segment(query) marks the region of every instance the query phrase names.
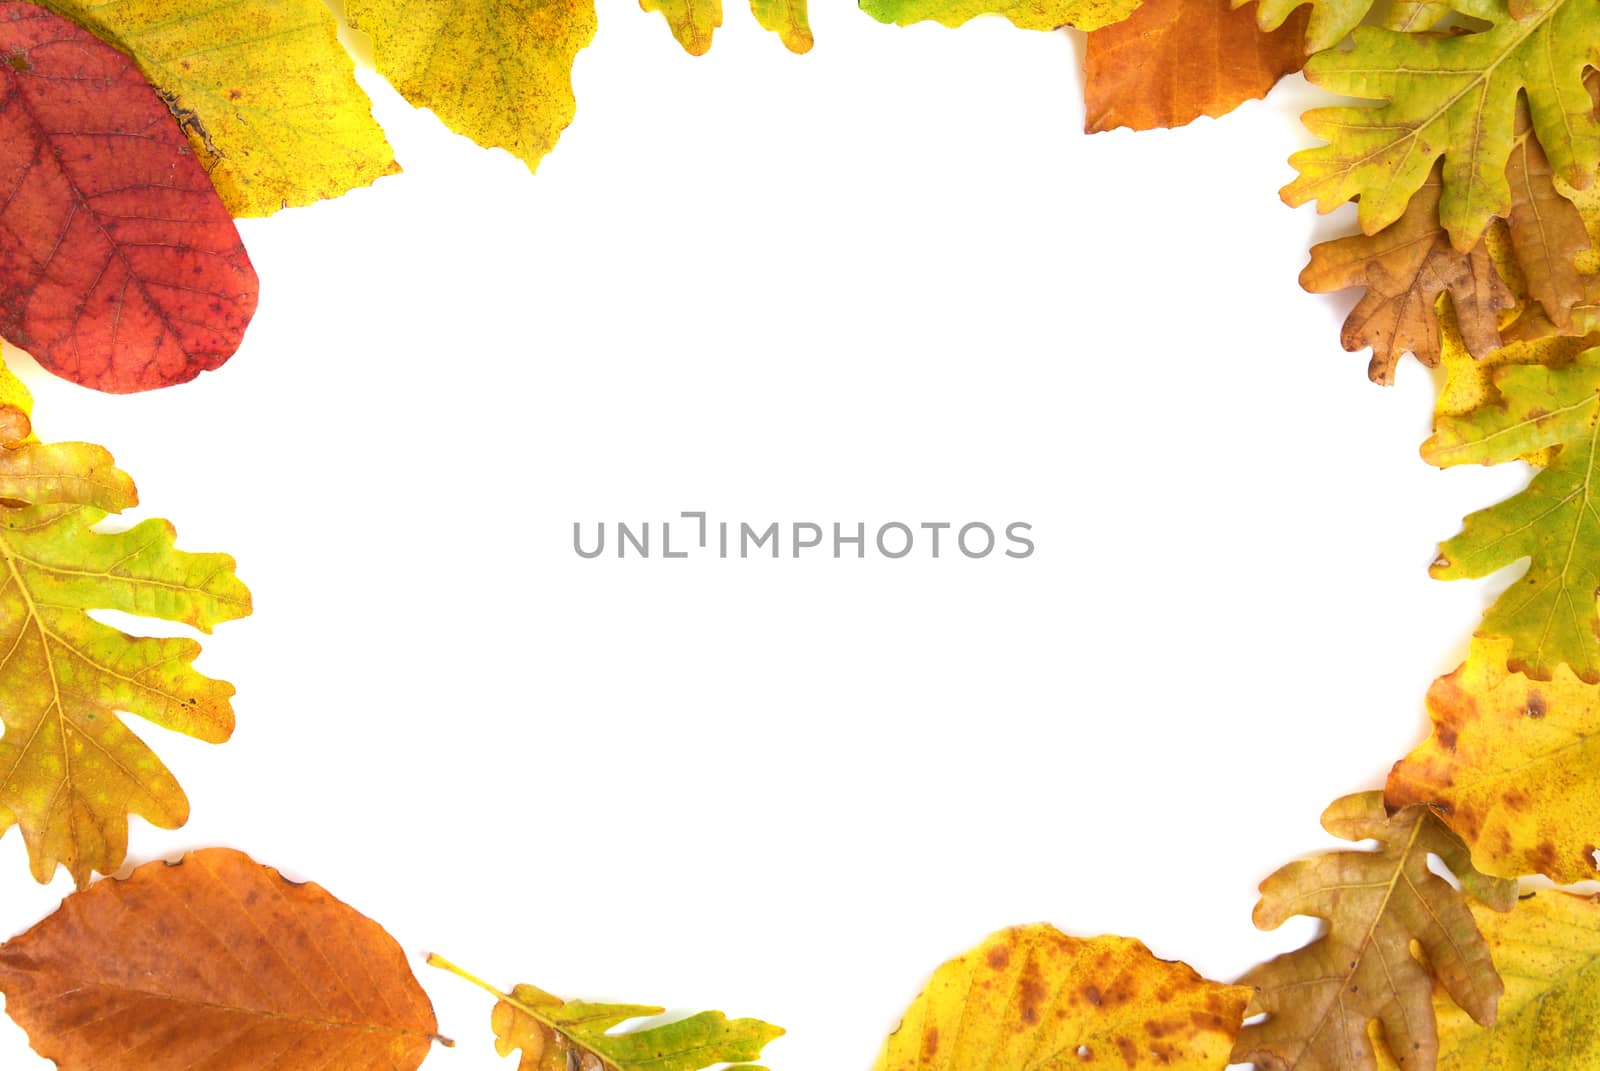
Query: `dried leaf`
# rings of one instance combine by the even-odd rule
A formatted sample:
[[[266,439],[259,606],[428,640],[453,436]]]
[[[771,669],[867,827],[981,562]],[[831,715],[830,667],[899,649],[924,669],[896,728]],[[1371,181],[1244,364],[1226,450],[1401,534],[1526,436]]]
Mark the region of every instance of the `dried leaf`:
[[[1470,847],[1475,868],[1505,878],[1541,872],[1562,885],[1596,878],[1595,848],[1600,842],[1600,800],[1593,788],[1600,775],[1600,686],[1585,684],[1563,668],[1546,684],[1506,670],[1509,642],[1476,640],[1462,666],[1435,681],[1426,700],[1434,725],[1432,737],[1395,765],[1387,782],[1386,805],[1396,809],[1415,804],[1429,805]]]
[[[1008,929],[992,935],[975,949],[942,965],[906,1012],[873,1065],[873,1071],[1023,1071],[1034,1068],[1103,1067],[1126,1071],[1222,1071],[1250,996],[1248,989],[1207,981],[1183,964],[1156,959],[1140,941],[1112,936],[1076,940],[1045,924]]]
[[[1086,131],[1097,132],[1122,127],[1138,130],[1185,125],[1202,115],[1220,117],[1247,100],[1263,98],[1282,76],[1301,69],[1307,57],[1302,41],[1306,19],[1302,13],[1274,33],[1259,30],[1253,9],[1232,10],[1228,0],[1146,0],[1129,18],[1088,34],[1086,57]]]
[[[353,61],[337,38],[337,22],[321,0],[48,0],[44,5],[81,24],[134,58],[149,81],[160,89],[183,124],[194,154],[204,163],[221,198],[234,216],[259,216],[337,196],[399,170],[386,139],[372,117],[368,98],[355,81]]]
[[[1379,791],[1337,799],[1323,814],[1323,825],[1331,834],[1352,841],[1377,839],[1377,850],[1329,853],[1288,864],[1263,881],[1253,920],[1260,929],[1275,929],[1291,916],[1306,915],[1327,920],[1328,932],[1304,947],[1254,968],[1240,983],[1258,988],[1247,1015],[1266,1014],[1264,1021],[1245,1027],[1233,1052],[1234,1063],[1256,1062],[1263,1071],[1372,1071],[1377,1067],[1369,1027],[1394,1051],[1406,1054],[1408,1071],[1432,1071],[1437,1053],[1430,975],[1479,1023],[1492,1023],[1502,986],[1463,895],[1429,869],[1429,854],[1437,855],[1471,895],[1502,911],[1514,904],[1516,884],[1475,872],[1462,842],[1424,807],[1387,815]],[[1410,951],[1413,941],[1420,946],[1426,966]]]
[[[1585,222],[1576,206],[1558,191],[1550,165],[1532,132],[1525,104],[1519,103],[1517,133],[1509,158],[1507,178],[1511,190],[1510,237],[1530,298],[1540,303],[1546,316],[1562,331],[1570,325],[1572,310],[1585,299],[1587,286],[1574,261],[1590,244]]]
[[[125,881],[102,881],[68,898],[54,915],[0,947],[0,986],[7,1013],[28,1032],[34,1049],[65,1071],[328,1071],[413,1071],[436,1041],[434,1013],[394,940],[377,925],[315,885],[292,883],[234,850],[210,849],[189,854],[177,866],[158,862],[142,865]]]
[[[1316,200],[1325,213],[1359,196],[1361,229],[1373,235],[1401,217],[1412,195],[1427,181],[1437,159],[1444,157],[1441,220],[1458,251],[1474,249],[1492,219],[1509,213],[1512,195],[1506,178],[1519,93],[1527,97],[1534,134],[1560,177],[1573,186],[1588,186],[1600,162],[1600,121],[1583,79],[1600,42],[1600,0],[1526,0],[1513,18],[1505,0],[1453,0],[1458,12],[1489,24],[1488,30],[1452,35],[1414,34],[1362,26],[1355,31],[1353,49],[1320,52],[1305,67],[1307,79],[1337,94],[1382,102],[1375,106],[1320,108],[1305,114],[1306,126],[1329,144],[1297,153],[1292,159],[1301,176],[1282,191],[1291,206]]]
[[[1476,635],[1511,639],[1510,669],[1540,680],[1550,680],[1557,666],[1565,664],[1584,682],[1600,684],[1600,613],[1595,597],[1600,582],[1600,372],[1600,348],[1588,350],[1565,366],[1509,365],[1493,369],[1494,399],[1463,415],[1438,418],[1434,435],[1423,447],[1423,457],[1440,468],[1464,463],[1499,464],[1547,447],[1558,449],[1523,492],[1465,518],[1462,532],[1444,544],[1430,572],[1439,579],[1480,578],[1527,558],[1529,569],[1487,612]]]
[[[518,985],[508,995],[439,956],[429,956],[429,962],[480,987],[498,999],[491,1018],[498,1053],[503,1056],[521,1051],[520,1071],[697,1071],[718,1064],[734,1064],[743,1071],[762,1071],[741,1062],[756,1059],[767,1044],[784,1033],[782,1029],[754,1019],[729,1020],[720,1012],[704,1012],[657,1026],[612,1032],[628,1020],[659,1015],[665,1010],[660,1007],[564,1001],[530,985]]]
[[[1488,1030],[1477,1025],[1439,993],[1434,994],[1440,1040],[1439,1071],[1580,1071],[1600,1066],[1600,1031],[1595,1028],[1600,1011],[1600,900],[1558,891],[1545,891],[1524,896],[1515,911],[1501,915],[1473,905],[1475,919],[1489,945],[1506,987],[1496,1024]],[[1399,1071],[1392,1057],[1382,1060],[1383,1071]]]
[[[126,856],[128,814],[138,814],[162,828],[176,828],[188,819],[188,801],[177,781],[115,713],[129,711],[165,728],[211,742],[225,741],[232,731],[231,685],[203,677],[190,668],[200,646],[189,638],[135,638],[91,619],[87,611],[103,608],[182,622],[208,633],[214,624],[250,613],[250,593],[234,575],[232,558],[222,554],[191,554],[175,550],[172,525],[152,518],[114,535],[92,530],[103,517],[136,505],[135,487],[103,448],[80,443],[46,444],[31,442],[0,450],[0,647],[6,654],[0,679],[0,713],[6,730],[0,740],[0,832],[20,826],[37,880],[48,882],[60,864],[82,887],[93,871],[114,872]]]
[[[432,109],[447,125],[483,146],[505,148],[534,168],[576,114],[570,76],[575,55],[591,41],[597,27],[593,0],[478,2],[449,5],[387,0],[347,0],[348,20],[373,38],[376,67],[411,104]]]
[[[1367,291],[1345,322],[1341,343],[1351,353],[1370,347],[1374,353],[1367,372],[1374,383],[1392,384],[1399,359],[1408,351],[1432,368],[1441,358],[1441,326],[1436,310],[1440,294],[1450,293],[1457,325],[1472,355],[1481,357],[1499,346],[1498,313],[1515,305],[1515,298],[1498,274],[1482,240],[1467,254],[1456,251],[1437,219],[1441,185],[1436,174],[1410,203],[1404,217],[1375,235],[1355,235],[1316,245],[1299,281],[1308,292],[1328,293],[1349,288],[1363,288]]]
[[[235,351],[256,305],[257,281],[233,224],[165,104],[124,56],[76,26],[29,3],[2,3],[0,7],[0,50],[10,58],[0,68],[4,99],[0,106],[0,183],[7,192],[0,204],[0,333],[58,375],[108,392],[131,392],[176,384],[220,365]]]
[[[1021,29],[1050,31],[1069,26],[1089,32],[1125,19],[1139,7],[1140,0],[859,0],[861,9],[879,21],[905,26],[924,21],[934,21],[949,27],[957,27],[976,17],[987,15],[1002,16]]]

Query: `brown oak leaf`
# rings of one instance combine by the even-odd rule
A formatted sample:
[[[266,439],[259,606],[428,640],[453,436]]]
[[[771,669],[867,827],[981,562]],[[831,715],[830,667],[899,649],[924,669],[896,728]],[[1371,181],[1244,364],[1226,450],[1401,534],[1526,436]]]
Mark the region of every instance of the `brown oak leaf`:
[[[1326,293],[1361,287],[1367,291],[1346,320],[1340,341],[1350,353],[1370,347],[1373,353],[1367,374],[1375,383],[1392,384],[1399,359],[1409,351],[1430,368],[1438,365],[1441,354],[1441,328],[1436,307],[1440,293],[1449,292],[1461,336],[1472,354],[1479,358],[1502,345],[1498,325],[1499,312],[1515,305],[1515,297],[1497,273],[1484,240],[1465,255],[1455,250],[1446,231],[1440,226],[1438,209],[1442,187],[1437,169],[1398,221],[1374,235],[1354,235],[1316,245],[1299,282],[1312,293]]]
[[[1337,799],[1322,816],[1327,831],[1348,841],[1377,840],[1377,850],[1331,852],[1289,864],[1264,880],[1253,920],[1260,929],[1274,929],[1295,914],[1327,920],[1327,933],[1307,945],[1256,967],[1239,982],[1257,989],[1246,1015],[1266,1017],[1244,1028],[1233,1051],[1233,1063],[1256,1063],[1262,1071],[1377,1071],[1372,1037],[1374,1028],[1407,1071],[1433,1071],[1439,1049],[1433,1007],[1433,979],[1479,1024],[1492,1024],[1503,986],[1462,892],[1430,870],[1429,855],[1438,855],[1467,892],[1498,910],[1509,910],[1515,901],[1516,884],[1475,872],[1463,843],[1426,808],[1410,808],[1389,817],[1380,791]]]
[[[1517,134],[1507,166],[1507,178],[1513,196],[1508,229],[1515,257],[1524,277],[1528,296],[1539,303],[1550,322],[1563,332],[1571,326],[1572,312],[1587,297],[1588,281],[1577,269],[1575,258],[1591,246],[1586,226],[1579,209],[1558,190],[1550,164],[1538,141],[1531,136],[1531,121],[1525,102],[1519,102]]]

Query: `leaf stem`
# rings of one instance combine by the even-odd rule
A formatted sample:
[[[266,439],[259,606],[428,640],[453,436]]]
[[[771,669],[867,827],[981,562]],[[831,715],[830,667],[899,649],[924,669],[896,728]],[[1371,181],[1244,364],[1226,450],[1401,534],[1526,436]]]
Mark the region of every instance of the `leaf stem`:
[[[509,1003],[514,1003],[511,997],[477,976],[436,953],[429,953],[426,960],[427,964],[455,975],[494,996],[499,1000]]]

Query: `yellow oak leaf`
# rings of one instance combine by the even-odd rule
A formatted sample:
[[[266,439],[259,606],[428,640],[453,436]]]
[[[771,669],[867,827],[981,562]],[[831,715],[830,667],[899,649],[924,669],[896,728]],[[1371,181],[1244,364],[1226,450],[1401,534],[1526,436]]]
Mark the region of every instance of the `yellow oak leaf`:
[[[1540,872],[1563,885],[1597,878],[1594,852],[1600,841],[1600,796],[1593,788],[1600,779],[1600,686],[1585,684],[1563,667],[1546,683],[1507,670],[1511,644],[1504,640],[1475,640],[1463,666],[1433,682],[1426,701],[1434,724],[1433,736],[1392,768],[1384,798],[1392,809],[1418,804],[1430,806],[1471,848],[1473,865],[1482,872],[1508,878]]]
[[[879,21],[904,26],[923,21],[934,21],[949,27],[957,27],[976,17],[990,15],[1004,17],[1021,29],[1049,31],[1067,27],[1090,31],[1122,21],[1138,9],[1140,0],[861,0],[861,9]]]
[[[201,676],[190,667],[200,648],[193,639],[134,637],[94,620],[87,611],[106,609],[185,623],[202,631],[250,612],[250,593],[236,577],[228,555],[178,552],[172,525],[155,518],[114,534],[93,530],[99,520],[137,504],[133,483],[98,445],[16,442],[0,447],[0,714],[0,833],[16,824],[24,836],[35,878],[44,883],[63,865],[82,888],[93,872],[112,873],[126,855],[128,816],[136,813],[162,828],[177,828],[188,818],[188,800],[172,774],[116,714],[124,710],[165,728],[211,742],[225,741],[232,731],[231,685]]]
[[[1185,964],[1157,959],[1141,942],[1112,935],[1079,940],[1042,923],[997,932],[971,951],[940,965],[886,1042],[871,1071],[1028,1071],[1035,1068],[1102,1067],[1119,1071],[1221,1071],[1240,1026],[1250,990],[1205,980]]]
[[[710,1011],[655,1025],[630,1029],[622,1026],[630,1020],[661,1015],[662,1007],[565,1001],[531,985],[520,984],[507,994],[441,957],[432,954],[427,962],[475,985],[498,998],[490,1019],[497,1051],[502,1057],[520,1052],[519,1071],[697,1071],[715,1065],[729,1065],[726,1071],[765,1071],[744,1062],[758,1058],[766,1045],[784,1033],[783,1029],[750,1017],[730,1020],[720,1012]]]
[[[1484,27],[1457,34],[1408,33],[1365,26],[1356,29],[1352,49],[1330,49],[1314,56],[1304,69],[1308,80],[1334,93],[1378,104],[1313,109],[1303,117],[1308,128],[1328,144],[1296,153],[1290,160],[1301,175],[1281,192],[1291,206],[1316,201],[1324,213],[1357,198],[1362,231],[1374,234],[1398,218],[1442,157],[1444,189],[1439,216],[1458,250],[1471,251],[1491,221],[1509,212],[1512,197],[1506,176],[1519,99],[1526,99],[1534,133],[1556,173],[1573,186],[1589,186],[1600,163],[1600,123],[1584,77],[1600,44],[1600,0],[1452,0],[1451,7]]]
[[[1600,1013],[1600,899],[1553,890],[1526,894],[1513,912],[1500,914],[1473,904],[1472,911],[1506,986],[1495,1025],[1487,1029],[1476,1024],[1439,991],[1434,998],[1439,1034],[1438,1071],[1584,1071],[1600,1066],[1600,1030],[1595,1029]],[[1382,1050],[1382,1071],[1402,1071],[1392,1054]]]
[[[384,135],[371,116],[369,100],[354,80],[354,63],[337,38],[337,22],[321,0],[56,0],[42,0],[44,6],[78,23],[132,57],[148,80],[164,95],[230,212],[236,216],[258,216],[336,196],[399,170]]]
[[[1307,945],[1254,968],[1240,982],[1257,990],[1246,1014],[1265,1018],[1244,1028],[1233,1051],[1233,1063],[1255,1063],[1264,1071],[1374,1071],[1374,1037],[1407,1056],[1407,1071],[1432,1071],[1437,1051],[1432,994],[1433,978],[1477,1022],[1492,1023],[1502,986],[1462,893],[1430,870],[1429,855],[1437,855],[1470,894],[1500,910],[1510,909],[1517,885],[1473,870],[1466,846],[1426,808],[1412,808],[1389,816],[1380,791],[1343,797],[1329,806],[1321,821],[1328,832],[1349,841],[1377,840],[1377,850],[1331,852],[1288,864],[1264,880],[1253,920],[1260,929],[1274,929],[1294,915],[1326,919],[1327,932]],[[1412,954],[1413,941],[1421,948],[1422,958]]]
[[[705,54],[711,46],[714,31],[721,26],[723,17],[721,0],[640,0],[640,8],[647,12],[659,12],[667,23],[674,37],[687,52],[696,56]],[[814,41],[808,19],[807,0],[751,0],[752,13],[763,28],[778,34],[784,45],[793,53],[806,53],[812,48]]]
[[[349,22],[372,37],[376,67],[411,104],[432,109],[445,124],[483,146],[505,148],[534,168],[573,119],[576,110],[570,75],[575,55],[591,41],[597,28],[593,0],[503,0],[475,0],[454,4],[392,0],[346,0]]]

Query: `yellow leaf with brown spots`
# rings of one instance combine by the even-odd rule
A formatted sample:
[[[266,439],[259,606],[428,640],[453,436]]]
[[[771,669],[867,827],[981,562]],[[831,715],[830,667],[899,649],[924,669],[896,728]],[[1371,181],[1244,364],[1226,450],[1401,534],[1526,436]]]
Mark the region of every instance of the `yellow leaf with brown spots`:
[[[152,518],[116,534],[93,529],[101,519],[136,505],[135,487],[102,447],[79,443],[46,444],[18,439],[28,433],[27,416],[16,408],[0,412],[7,439],[0,447],[0,720],[0,832],[20,826],[37,880],[45,882],[63,865],[82,888],[94,872],[116,872],[126,857],[129,814],[138,814],[161,828],[178,828],[188,817],[188,800],[172,774],[116,714],[135,713],[153,724],[209,742],[226,741],[233,728],[232,685],[201,676],[190,667],[201,648],[192,638],[133,637],[89,617],[89,610],[106,609],[184,623],[202,631],[250,612],[251,600],[226,554],[190,554],[174,549],[175,532],[168,522]]]
[[[1432,807],[1471,848],[1473,863],[1481,871],[1508,878],[1540,872],[1562,885],[1597,878],[1594,851],[1600,839],[1600,727],[1600,686],[1585,684],[1563,666],[1545,683],[1508,670],[1509,641],[1474,640],[1465,664],[1434,682],[1426,700],[1434,725],[1433,736],[1392,768],[1385,797],[1392,809],[1421,803]]]
[[[1077,1067],[1125,1071],[1222,1071],[1250,996],[1249,989],[1208,981],[1184,964],[1157,959],[1140,941],[1120,937],[1072,938],[1046,924],[1016,927],[992,935],[977,948],[940,966],[911,1006],[875,1061],[872,1071],[1016,1071]]]
[[[337,38],[337,22],[321,0],[42,0],[44,6],[74,21],[133,58],[142,73],[166,97],[227,208],[236,216],[257,216],[334,197],[399,170],[386,139],[371,115],[370,102],[355,81],[353,61]]]
[[[640,0],[640,7],[647,12],[660,12],[675,38],[689,54],[699,56],[709,51],[715,30],[721,26],[723,16],[721,0]],[[750,0],[752,12],[762,27],[777,34],[785,46],[793,53],[807,53],[812,47],[814,42],[808,19],[807,0]]]
[[[1600,899],[1552,890],[1526,894],[1513,912],[1502,914],[1472,907],[1506,987],[1495,1026],[1487,1029],[1477,1026],[1442,994],[1434,994],[1440,1040],[1439,1071],[1584,1071],[1600,1066]],[[1391,1054],[1383,1053],[1382,1071],[1401,1071]]]
[[[1289,864],[1264,880],[1253,920],[1260,929],[1274,929],[1296,914],[1327,920],[1327,932],[1307,945],[1254,968],[1240,982],[1257,988],[1247,1014],[1266,1017],[1244,1028],[1232,1055],[1235,1063],[1255,1063],[1263,1071],[1376,1071],[1375,1036],[1406,1057],[1406,1071],[1433,1071],[1438,1050],[1432,995],[1434,979],[1478,1023],[1493,1023],[1502,985],[1462,892],[1430,870],[1429,856],[1437,856],[1471,895],[1502,911],[1515,903],[1516,883],[1478,873],[1460,839],[1424,807],[1411,808],[1390,816],[1378,791],[1338,799],[1323,813],[1323,826],[1332,834],[1350,841],[1377,840],[1376,850],[1331,852]]]
[[[372,36],[376,69],[414,106],[430,108],[448,126],[483,146],[505,148],[534,168],[574,118],[576,107],[570,79],[575,55],[591,41],[597,27],[593,0],[483,0],[449,4],[412,0],[346,0],[349,22]]]

